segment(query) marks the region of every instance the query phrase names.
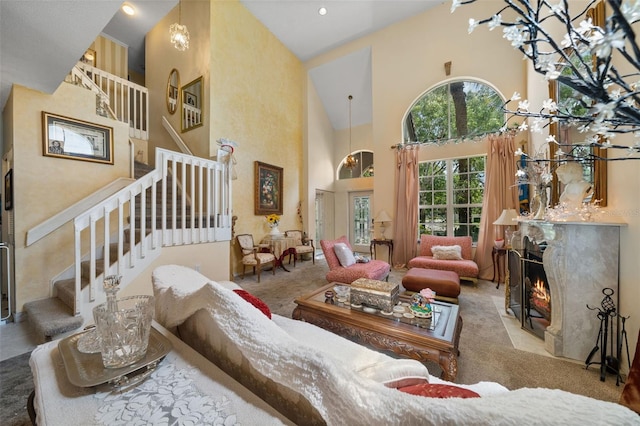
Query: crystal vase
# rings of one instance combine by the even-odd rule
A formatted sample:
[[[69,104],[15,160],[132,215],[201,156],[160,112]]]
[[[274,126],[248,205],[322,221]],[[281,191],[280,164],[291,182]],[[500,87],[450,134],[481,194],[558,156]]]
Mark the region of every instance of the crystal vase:
[[[548,201],[547,198],[547,194],[546,187],[536,189],[533,200],[537,201],[537,207],[535,212],[532,219],[541,220],[545,219],[546,210]]]
[[[107,295],[107,302],[94,307],[93,311],[103,364],[107,368],[118,368],[130,365],[143,358],[147,350],[151,324],[154,312],[154,297],[145,295],[133,296],[116,299],[120,277],[109,276],[104,279],[104,288]]]

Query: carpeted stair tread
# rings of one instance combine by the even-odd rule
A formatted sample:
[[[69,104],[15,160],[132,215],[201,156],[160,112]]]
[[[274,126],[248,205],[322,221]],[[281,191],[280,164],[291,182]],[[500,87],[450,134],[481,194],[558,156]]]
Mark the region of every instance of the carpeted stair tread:
[[[71,278],[69,279],[59,280],[54,283],[55,289],[56,287],[57,296],[61,301],[71,309],[72,309],[75,303],[75,278]],[[88,280],[82,280],[81,287],[83,288],[88,284]]]
[[[81,327],[84,321],[83,316],[74,316],[71,309],[67,306],[58,298],[49,298],[26,303],[24,307],[29,323],[47,340],[54,336],[74,330]]]

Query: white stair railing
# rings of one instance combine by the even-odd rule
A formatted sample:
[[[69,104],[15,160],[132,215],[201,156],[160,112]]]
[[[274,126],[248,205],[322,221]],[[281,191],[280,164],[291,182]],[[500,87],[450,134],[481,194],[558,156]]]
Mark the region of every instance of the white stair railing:
[[[231,240],[231,188],[230,175],[227,164],[157,148],[156,153],[156,169],[74,218],[75,248],[75,299],[74,314],[80,314],[82,303],[82,261],[89,260],[89,302],[95,302],[97,295],[99,275],[117,274],[124,276],[131,269],[135,268],[151,252],[158,250],[163,246],[173,246]],[[117,259],[110,259],[109,248],[112,242],[117,244]],[[129,242],[128,253],[125,253],[125,241]],[[102,246],[104,249],[102,259],[98,259]],[[88,253],[88,259],[83,259],[82,253]],[[111,231],[112,226],[116,227],[115,232]],[[98,273],[99,265],[103,272]],[[161,187],[158,191],[158,181]]]
[[[148,140],[149,108],[149,96],[148,89],[125,79],[118,77],[100,69],[84,63],[78,62],[77,66],[108,98],[108,104],[116,119],[122,122],[129,124],[130,136],[139,139]]]

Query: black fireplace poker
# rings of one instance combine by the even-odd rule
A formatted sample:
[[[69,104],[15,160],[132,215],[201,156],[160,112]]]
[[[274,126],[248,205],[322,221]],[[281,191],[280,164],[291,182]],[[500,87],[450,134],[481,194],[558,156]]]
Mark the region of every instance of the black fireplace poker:
[[[620,359],[622,347],[622,340],[626,340],[625,320],[629,317],[623,317],[618,315],[615,304],[612,297],[614,290],[610,288],[605,288],[601,291],[605,296],[601,303],[601,307],[591,307],[587,305],[588,309],[598,311],[596,315],[600,321],[600,328],[596,340],[596,344],[589,354],[585,362],[587,370],[591,364],[600,365],[600,381],[604,382],[607,371],[616,374],[616,386],[618,386],[621,380],[620,371]],[[621,339],[616,344],[616,349],[614,353],[614,341],[613,336],[609,336],[610,330],[613,335],[614,329],[614,319],[622,318],[622,334]],[[592,362],[593,357],[600,350],[600,362]],[[610,346],[609,356],[607,350],[608,346]],[[628,341],[627,343],[627,354],[628,352]]]

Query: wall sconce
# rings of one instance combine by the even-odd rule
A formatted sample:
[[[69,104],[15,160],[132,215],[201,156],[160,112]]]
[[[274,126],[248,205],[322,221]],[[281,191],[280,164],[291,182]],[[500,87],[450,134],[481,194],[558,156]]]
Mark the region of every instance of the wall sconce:
[[[386,226],[385,223],[387,222],[391,222],[391,219],[385,210],[382,210],[376,217],[374,221],[380,224],[382,236],[381,240],[386,240],[385,233]]]

